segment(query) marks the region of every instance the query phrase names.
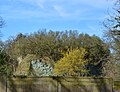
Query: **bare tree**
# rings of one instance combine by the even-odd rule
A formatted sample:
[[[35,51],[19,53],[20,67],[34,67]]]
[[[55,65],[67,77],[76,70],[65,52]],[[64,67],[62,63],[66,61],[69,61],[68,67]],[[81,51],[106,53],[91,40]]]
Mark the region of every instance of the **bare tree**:
[[[105,72],[109,77],[118,77],[119,79],[120,75],[120,71],[119,73],[120,69],[120,66],[119,68],[120,64],[120,0],[115,0],[115,5],[113,6],[114,12],[114,14],[110,15],[111,16],[107,19],[106,19],[104,23],[103,23],[107,31],[105,33],[106,41],[107,41],[109,46],[111,50],[111,57],[109,58],[109,62],[108,62],[105,67],[106,71],[105,69],[106,72]],[[112,73],[112,76],[111,75]]]
[[[2,17],[0,15],[0,29],[4,27],[3,26],[5,25],[5,23]],[[0,39],[1,37],[1,29],[0,31]]]
[[[2,18],[1,16],[0,19],[0,28],[2,28],[5,23],[3,19]]]

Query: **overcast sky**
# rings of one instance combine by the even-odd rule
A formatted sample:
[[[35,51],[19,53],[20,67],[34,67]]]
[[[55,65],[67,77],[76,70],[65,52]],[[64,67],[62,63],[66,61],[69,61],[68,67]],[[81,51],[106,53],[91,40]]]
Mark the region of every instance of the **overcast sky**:
[[[32,33],[39,30],[39,29],[43,29],[45,28],[48,30],[58,31],[71,30],[77,30],[81,33],[87,33],[91,35],[96,34],[96,35],[101,37],[103,32],[102,25],[102,23],[108,15],[107,12],[111,10],[114,3],[112,0],[0,0],[0,16],[5,20],[6,24],[6,25],[2,30],[3,37],[1,38],[4,40],[8,39],[9,36],[14,36],[19,33],[21,32],[24,33]]]

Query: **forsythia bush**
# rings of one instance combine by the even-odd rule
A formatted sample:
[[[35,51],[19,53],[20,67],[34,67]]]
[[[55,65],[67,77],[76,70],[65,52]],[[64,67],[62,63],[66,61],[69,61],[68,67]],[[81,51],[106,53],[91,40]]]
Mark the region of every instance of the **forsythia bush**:
[[[61,59],[56,63],[55,64],[53,72],[54,72],[54,75],[59,76],[72,76],[76,75],[83,76],[87,73],[86,64],[87,66],[87,60],[85,58],[86,53],[87,53],[85,49],[83,48],[79,48],[81,49],[76,49],[72,50],[65,54],[63,58]]]

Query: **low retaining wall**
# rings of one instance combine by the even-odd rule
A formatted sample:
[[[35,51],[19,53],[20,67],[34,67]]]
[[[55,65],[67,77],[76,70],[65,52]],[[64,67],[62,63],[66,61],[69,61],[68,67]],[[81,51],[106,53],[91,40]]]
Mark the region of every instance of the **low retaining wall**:
[[[30,78],[8,78],[7,80],[7,84],[4,80],[5,83],[2,83],[0,82],[1,85],[4,85],[4,89],[3,86],[0,86],[0,92],[112,92],[113,82],[111,78],[89,78],[73,77],[44,77],[32,78],[28,77]]]

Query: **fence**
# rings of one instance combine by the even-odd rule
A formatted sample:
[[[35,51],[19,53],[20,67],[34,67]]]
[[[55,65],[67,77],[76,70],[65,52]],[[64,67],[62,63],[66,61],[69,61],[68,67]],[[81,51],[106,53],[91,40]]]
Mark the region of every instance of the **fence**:
[[[89,78],[73,77],[44,77],[32,78],[28,77],[30,78],[8,78],[6,82],[6,79],[3,77],[1,77],[0,80],[0,92],[112,92],[113,82],[111,78]]]

